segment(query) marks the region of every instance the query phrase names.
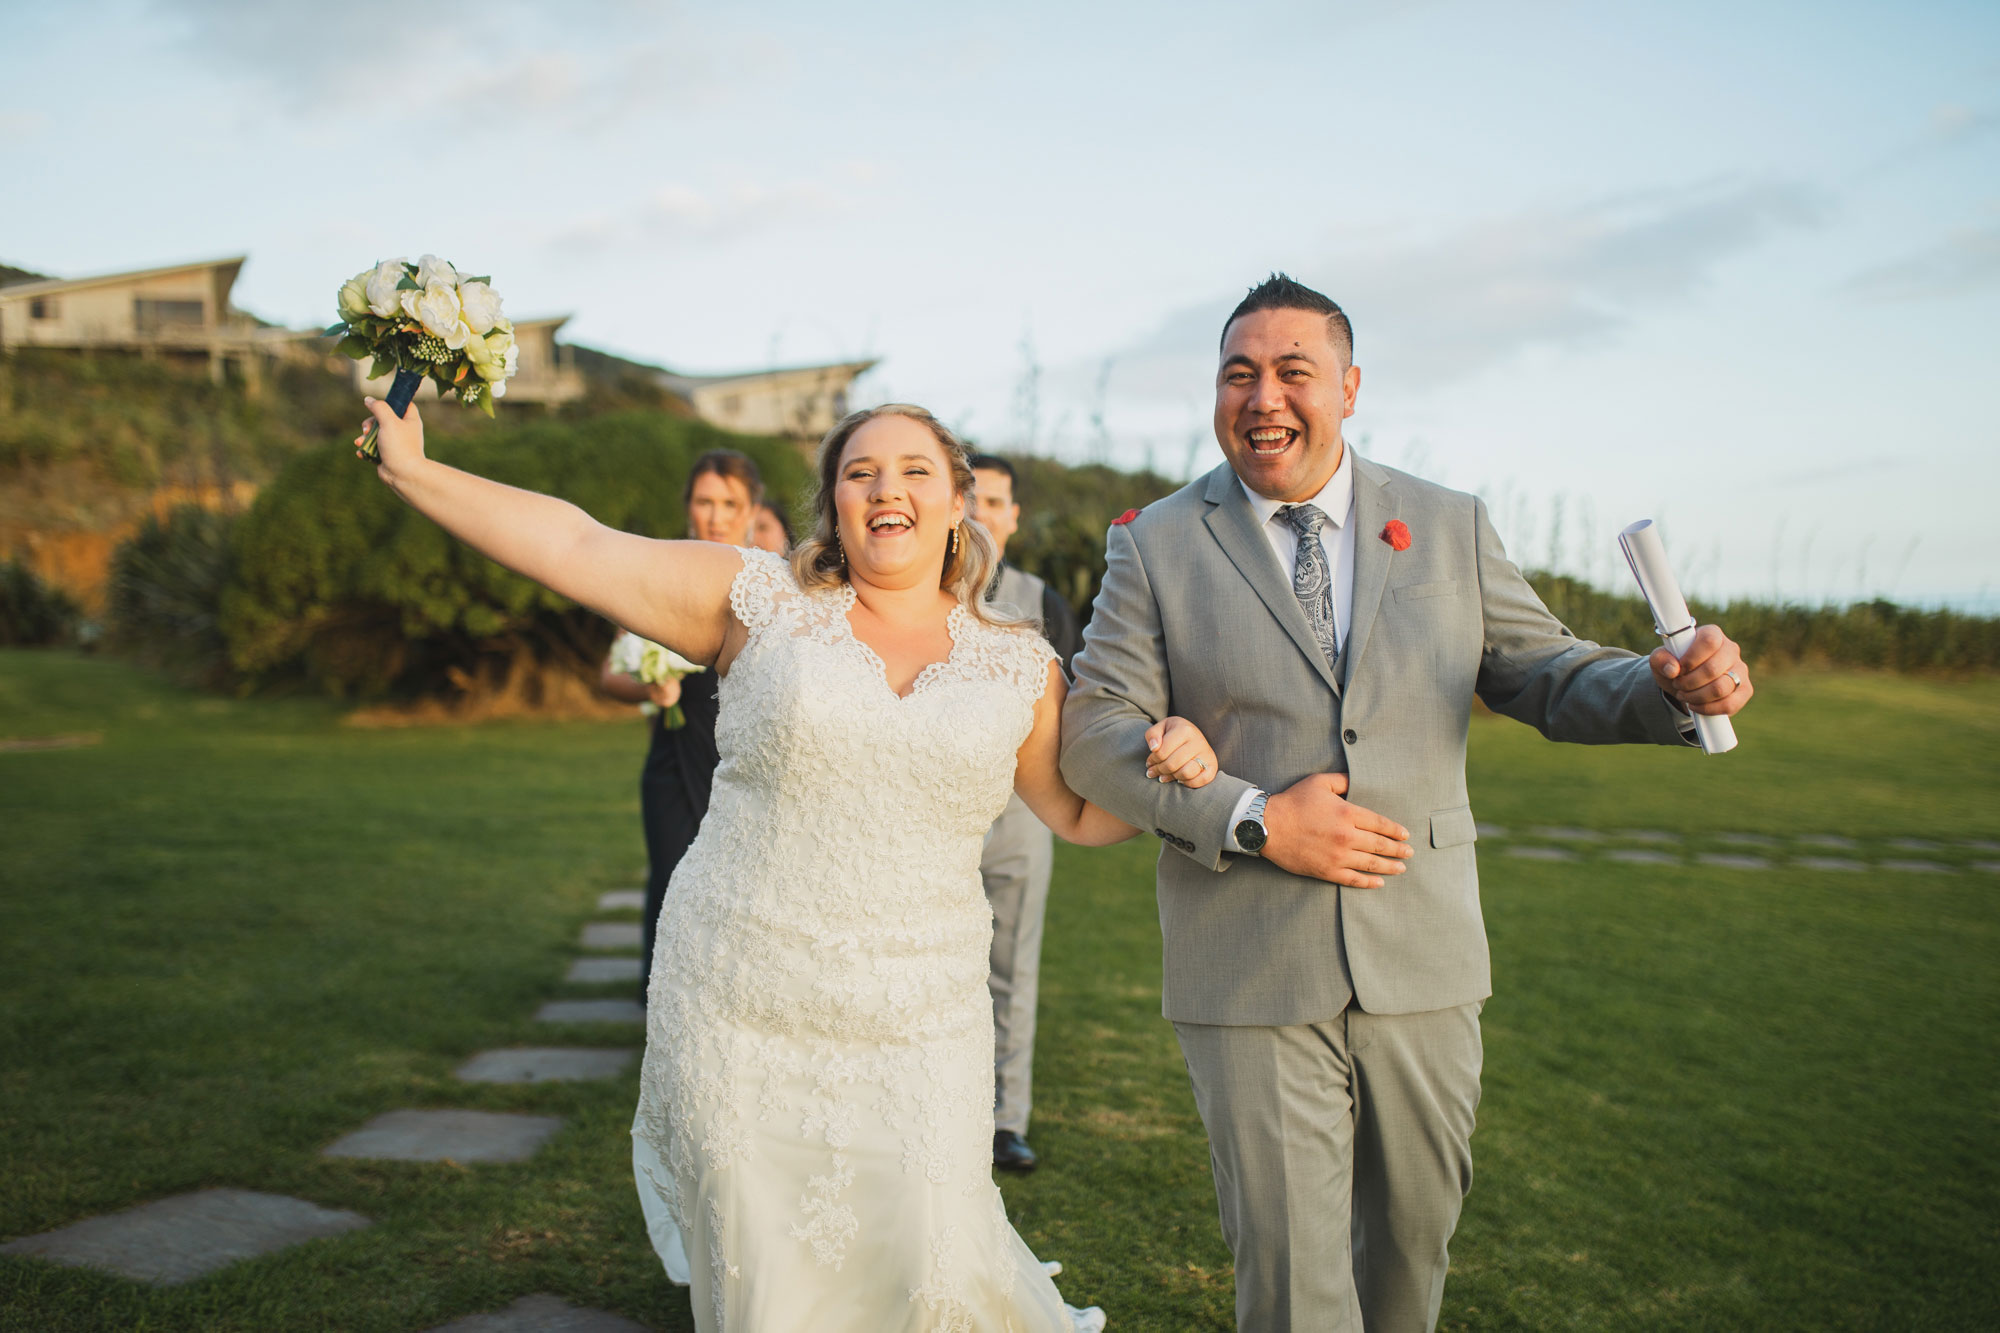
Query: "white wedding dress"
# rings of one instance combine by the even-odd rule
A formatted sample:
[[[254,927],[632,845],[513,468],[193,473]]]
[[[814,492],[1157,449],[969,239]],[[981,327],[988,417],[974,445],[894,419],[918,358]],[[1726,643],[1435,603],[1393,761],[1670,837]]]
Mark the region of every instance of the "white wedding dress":
[[[750,636],[721,683],[717,768],[710,810],[667,890],[652,973],[641,1096],[633,1128],[635,1174],[651,1237],[672,1279],[689,1284],[697,1327],[712,1331],[1065,1333],[1102,1328],[1101,1311],[1072,1311],[1009,1222],[991,1176],[993,1029],[987,978],[992,919],[978,870],[984,833],[1005,806],[1052,653],[1037,634],[991,628],[961,607],[950,613],[951,655],[923,671],[904,698],[891,691],[880,659],[851,633],[852,589],[801,591],[781,557],[747,550],[730,601]]]

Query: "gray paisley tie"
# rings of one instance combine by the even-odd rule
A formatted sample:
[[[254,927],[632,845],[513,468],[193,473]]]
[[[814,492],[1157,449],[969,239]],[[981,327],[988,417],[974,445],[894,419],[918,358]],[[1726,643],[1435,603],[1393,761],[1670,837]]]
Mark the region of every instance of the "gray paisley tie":
[[[1280,515],[1297,535],[1297,552],[1293,588],[1329,666],[1337,664],[1338,650],[1331,572],[1319,534],[1329,517],[1315,505],[1298,505],[1280,509]]]

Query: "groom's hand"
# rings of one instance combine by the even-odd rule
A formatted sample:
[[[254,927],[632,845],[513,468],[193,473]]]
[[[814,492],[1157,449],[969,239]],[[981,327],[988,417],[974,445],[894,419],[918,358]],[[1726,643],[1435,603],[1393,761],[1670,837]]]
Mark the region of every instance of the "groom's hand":
[[[1268,838],[1262,856],[1291,873],[1349,887],[1381,888],[1386,877],[1403,873],[1412,850],[1406,841],[1409,830],[1379,814],[1343,799],[1349,787],[1346,774],[1311,774],[1283,792],[1269,796],[1264,814]]]
[[[1739,646],[1714,625],[1699,626],[1685,656],[1678,659],[1664,645],[1651,653],[1649,664],[1658,687],[1683,708],[1697,714],[1729,716],[1741,710],[1755,694],[1747,665],[1743,660]]]

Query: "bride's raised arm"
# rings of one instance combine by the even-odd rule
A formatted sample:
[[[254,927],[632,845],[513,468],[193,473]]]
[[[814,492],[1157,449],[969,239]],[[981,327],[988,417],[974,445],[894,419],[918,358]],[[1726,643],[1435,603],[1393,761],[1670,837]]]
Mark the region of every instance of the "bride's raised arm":
[[[1140,831],[1075,793],[1067,784],[1059,769],[1060,720],[1068,683],[1054,661],[1049,662],[1047,688],[1035,704],[1033,729],[1017,753],[1015,790],[1032,812],[1058,836],[1074,844],[1096,846],[1122,842]],[[1198,789],[1215,779],[1217,760],[1203,733],[1185,718],[1168,717],[1150,727],[1144,735],[1150,753],[1132,758],[1135,765],[1143,763],[1148,776]]]
[[[696,662],[720,665],[740,644],[729,641],[736,624],[729,611],[729,589],[743,559],[734,548],[706,542],[654,540],[610,528],[567,501],[495,482],[426,458],[421,418],[414,404],[401,419],[382,400],[365,400],[378,425],[379,475],[404,501],[485,556]]]

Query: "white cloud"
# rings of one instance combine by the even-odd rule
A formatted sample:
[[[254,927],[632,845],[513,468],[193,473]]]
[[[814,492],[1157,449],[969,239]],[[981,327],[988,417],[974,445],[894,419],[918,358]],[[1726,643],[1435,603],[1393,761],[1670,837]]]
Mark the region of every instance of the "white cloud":
[[[1786,233],[1815,225],[1825,208],[1813,190],[1785,183],[1721,183],[1596,201],[1570,208],[1484,220],[1429,239],[1400,244],[1386,238],[1344,246],[1330,259],[1293,269],[1293,275],[1340,301],[1355,324],[1359,363],[1395,359],[1400,380],[1418,387],[1469,378],[1536,347],[1569,347],[1616,336],[1654,305],[1682,302],[1701,291],[1718,265]],[[1154,380],[1144,363],[1164,359],[1173,378],[1184,385],[1185,368],[1196,355],[1212,368],[1215,344],[1234,297],[1219,297],[1171,315],[1154,335],[1121,353],[1121,381],[1141,389]]]
[[[48,116],[38,111],[0,111],[0,144],[25,142],[39,135],[48,126]]]
[[[1960,229],[1914,255],[1860,272],[1843,284],[1842,291],[1867,301],[1888,302],[1951,298],[2000,283],[2000,224]]]

